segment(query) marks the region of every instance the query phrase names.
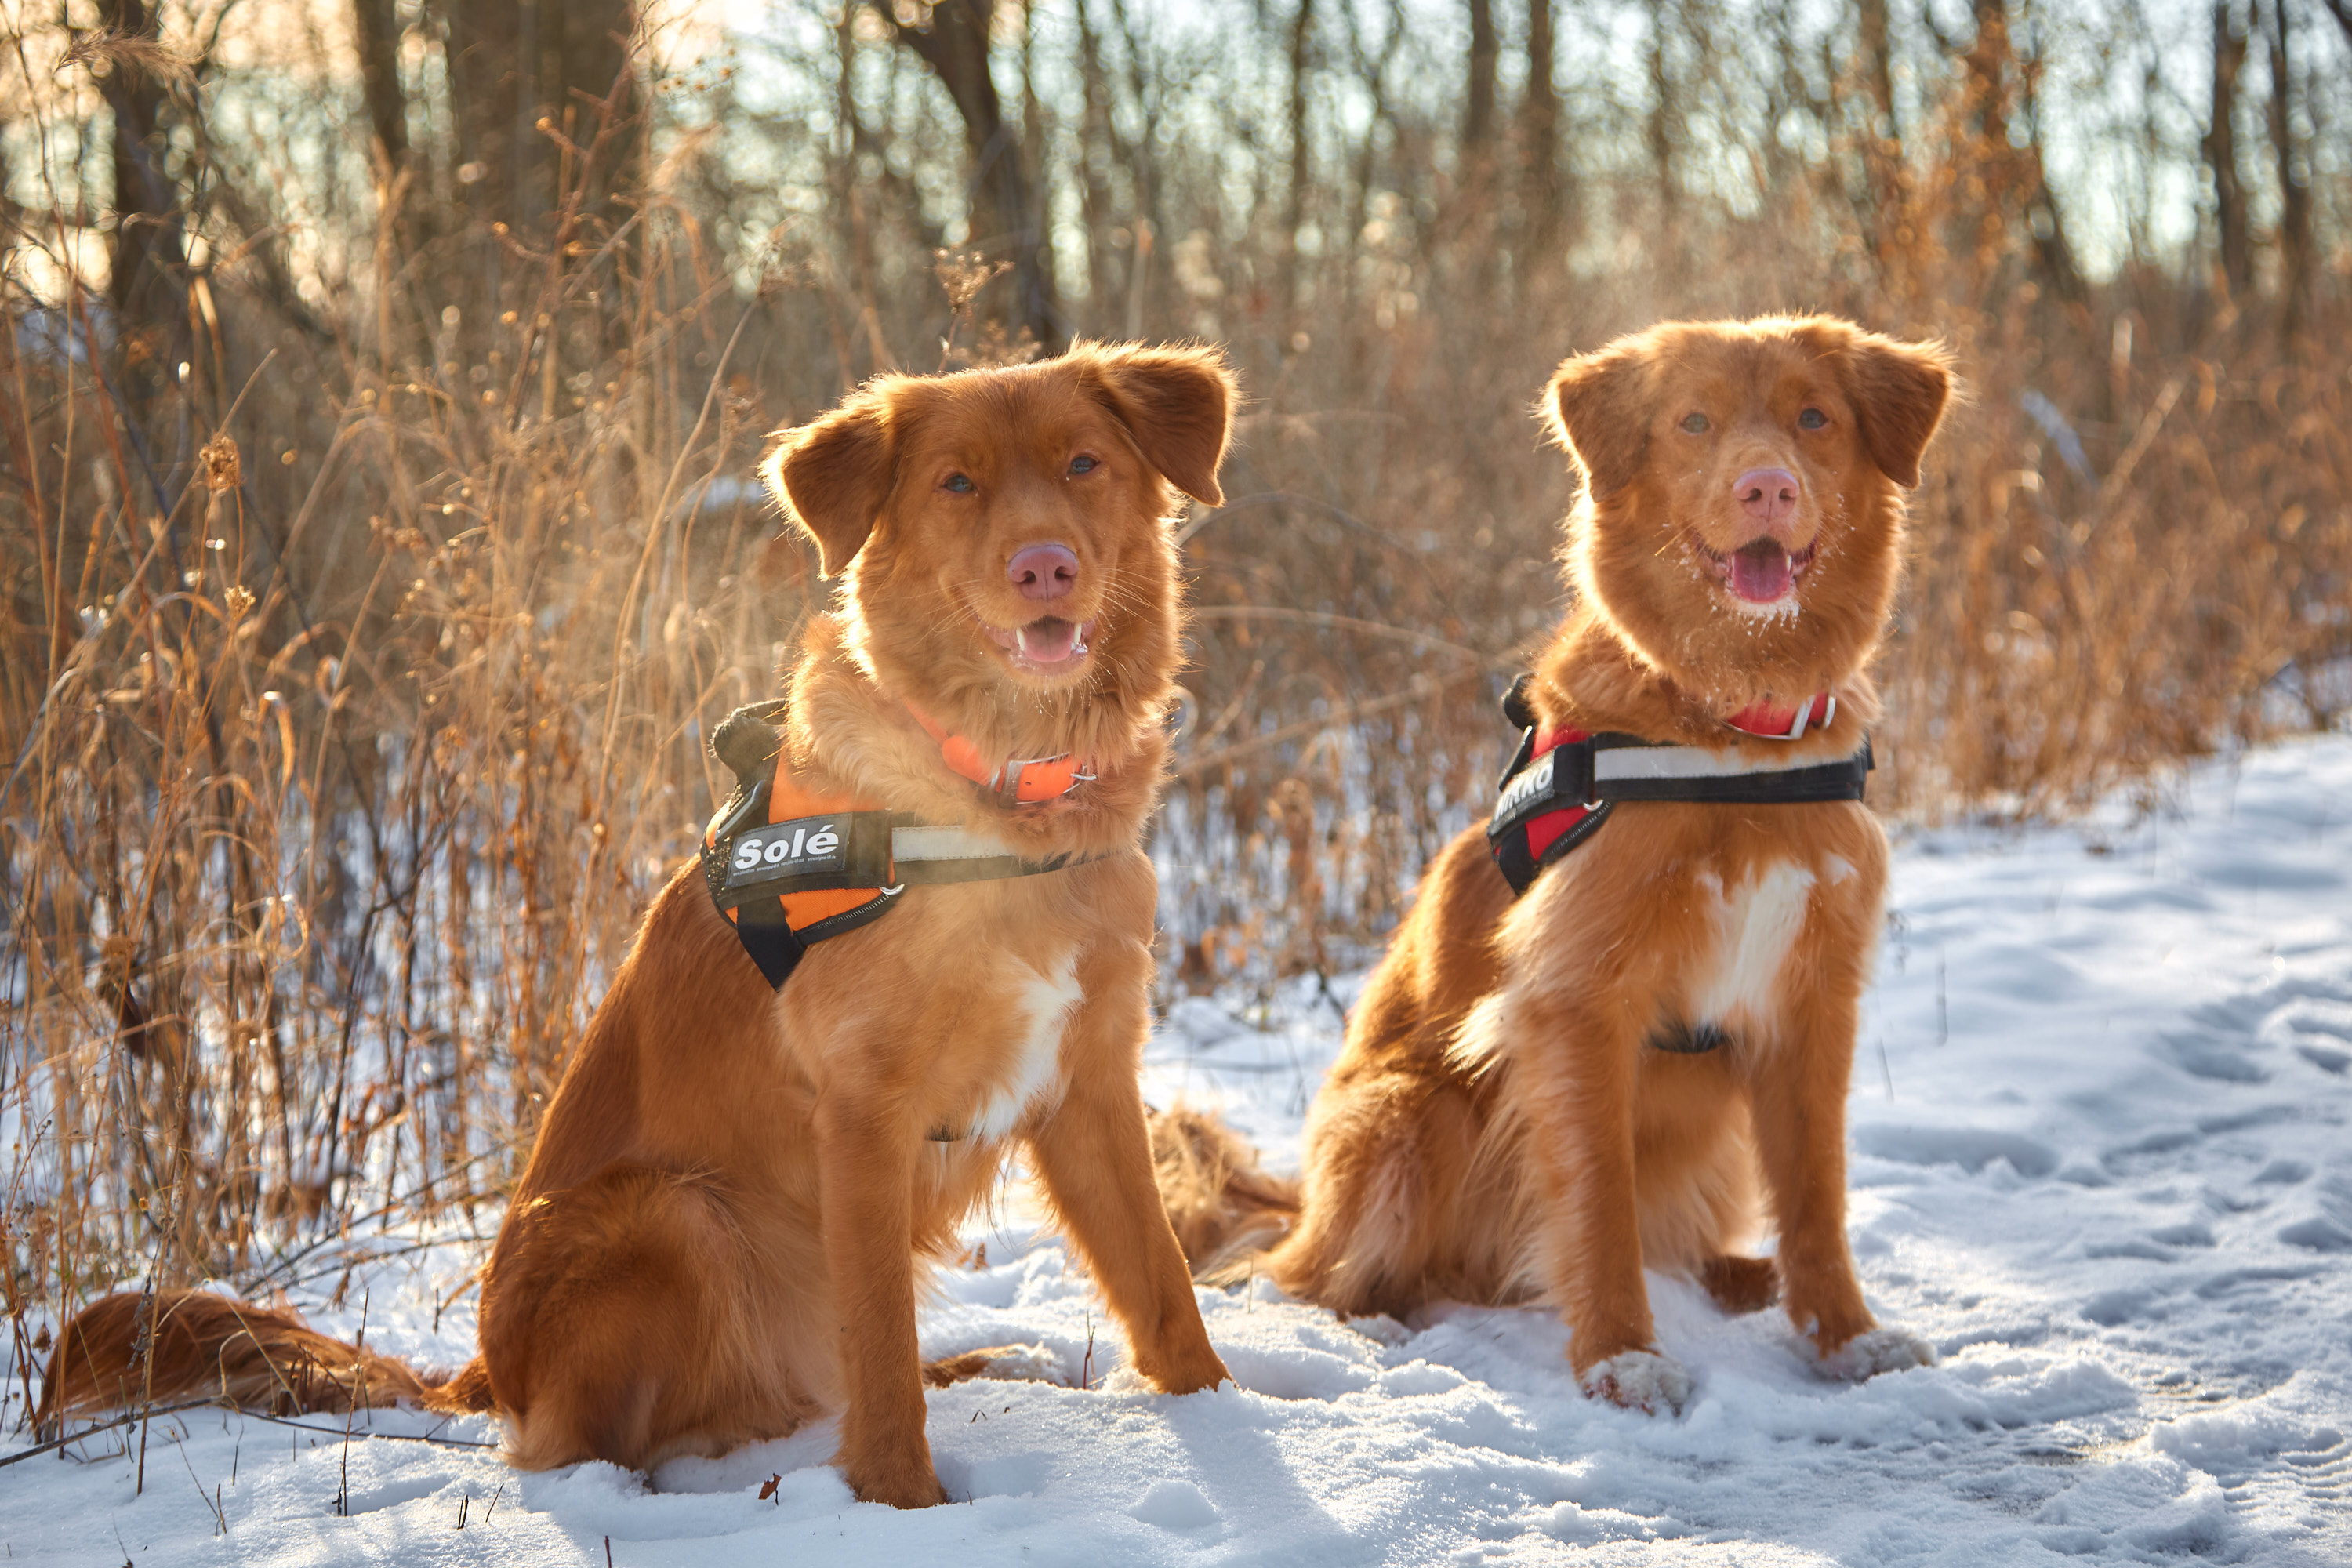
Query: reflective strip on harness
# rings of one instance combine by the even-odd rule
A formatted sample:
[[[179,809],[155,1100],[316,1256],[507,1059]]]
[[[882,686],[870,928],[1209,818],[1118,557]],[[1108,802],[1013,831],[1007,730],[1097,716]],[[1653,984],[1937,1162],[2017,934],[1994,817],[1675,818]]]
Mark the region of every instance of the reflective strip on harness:
[[[1628,734],[1566,730],[1541,732],[1528,722],[1512,762],[1498,783],[1496,807],[1486,829],[1491,853],[1516,896],[1524,894],[1542,868],[1591,837],[1621,801],[1666,801],[1743,805],[1784,805],[1861,801],[1873,760],[1867,739],[1849,756],[1827,762],[1754,758],[1731,749],[1656,744]],[[1795,721],[1764,738],[1798,739],[1809,724],[1824,727],[1834,716],[1834,699],[1823,696],[1798,710]],[[1519,721],[1531,718],[1520,686],[1506,699],[1506,713]]]
[[[992,836],[961,827],[919,824],[906,814],[879,809],[850,796],[805,790],[789,773],[780,742],[771,728],[768,745],[744,756],[722,755],[738,772],[739,790],[709,824],[700,854],[705,880],[718,909],[735,926],[742,946],[772,986],[781,990],[811,944],[855,930],[887,912],[908,887],[1024,877],[1056,870],[1087,858],[1062,856],[1032,861]],[[767,718],[764,705],[730,716],[739,747],[746,721]],[[756,770],[773,757],[767,777]]]

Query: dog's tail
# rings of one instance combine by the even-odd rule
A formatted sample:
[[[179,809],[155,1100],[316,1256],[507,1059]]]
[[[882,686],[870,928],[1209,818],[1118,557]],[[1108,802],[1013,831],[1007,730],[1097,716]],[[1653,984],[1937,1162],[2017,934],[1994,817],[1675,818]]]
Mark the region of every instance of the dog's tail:
[[[1148,1119],[1157,1184],[1165,1208],[1195,1279],[1207,1283],[1234,1283],[1254,1271],[1257,1257],[1286,1235],[1300,1211],[1298,1182],[1272,1175],[1261,1169],[1257,1153],[1215,1114],[1179,1106],[1166,1111],[1152,1111]]]
[[[478,1356],[452,1376],[434,1378],[394,1360],[319,1334],[292,1311],[255,1307],[215,1294],[181,1289],[117,1292],[90,1304],[67,1321],[49,1360],[36,1415],[37,1430],[58,1432],[68,1416],[211,1398],[274,1414],[335,1412],[405,1401],[446,1413],[487,1412],[494,1405],[487,1368]]]

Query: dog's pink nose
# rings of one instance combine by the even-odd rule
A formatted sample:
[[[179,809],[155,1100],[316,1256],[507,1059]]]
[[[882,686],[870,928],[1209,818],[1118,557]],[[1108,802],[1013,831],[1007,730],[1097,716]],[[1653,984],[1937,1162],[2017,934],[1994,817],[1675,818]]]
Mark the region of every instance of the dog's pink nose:
[[[1735,480],[1734,491],[1748,518],[1768,527],[1782,523],[1793,513],[1801,490],[1800,480],[1789,470],[1776,468],[1747,470]]]
[[[1041,600],[1058,598],[1073,590],[1079,574],[1079,560],[1070,549],[1057,542],[1026,546],[1014,553],[1008,564],[1008,578],[1025,597]]]

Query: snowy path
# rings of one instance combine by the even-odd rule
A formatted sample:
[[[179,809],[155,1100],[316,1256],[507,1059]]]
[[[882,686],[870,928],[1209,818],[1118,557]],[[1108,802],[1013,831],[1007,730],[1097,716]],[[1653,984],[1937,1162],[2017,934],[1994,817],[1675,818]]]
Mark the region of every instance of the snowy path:
[[[1584,1402],[1565,1372],[1562,1329],[1545,1312],[1454,1310],[1423,1327],[1342,1323],[1257,1290],[1203,1296],[1212,1334],[1247,1390],[1167,1400],[1129,1384],[1086,1284],[1015,1219],[983,1230],[991,1262],[950,1275],[923,1325],[930,1352],[1034,1340],[1095,1386],[971,1384],[932,1395],[931,1439],[955,1506],[908,1516],[855,1503],[828,1468],[829,1429],[641,1479],[604,1467],[514,1477],[487,1452],[304,1432],[207,1411],[150,1430],[143,1498],[118,1438],[0,1470],[0,1546],[16,1559],[58,1563],[604,1562],[615,1563],[2017,1563],[2172,1561],[2352,1563],[2352,737],[2298,742],[2199,771],[2155,820],[2018,835],[1960,831],[1915,839],[1898,856],[1892,924],[1855,1063],[1852,1226],[1865,1284],[1880,1314],[1932,1337],[1945,1364],[1847,1388],[1811,1378],[1777,1313],[1726,1321],[1693,1289],[1653,1279],[1663,1340],[1700,1380],[1686,1418],[1657,1421]],[[1193,1000],[1153,1045],[1150,1093],[1218,1104],[1281,1164],[1338,1029],[1332,1003],[1305,991],[1246,1023]],[[457,1243],[364,1269],[324,1324],[353,1329],[367,1289],[374,1344],[448,1363],[470,1348],[469,1303],[431,1320],[477,1253]],[[428,1422],[394,1412],[376,1429],[417,1435]],[[332,1511],[348,1465],[349,1518]],[[487,1438],[481,1419],[441,1435]]]

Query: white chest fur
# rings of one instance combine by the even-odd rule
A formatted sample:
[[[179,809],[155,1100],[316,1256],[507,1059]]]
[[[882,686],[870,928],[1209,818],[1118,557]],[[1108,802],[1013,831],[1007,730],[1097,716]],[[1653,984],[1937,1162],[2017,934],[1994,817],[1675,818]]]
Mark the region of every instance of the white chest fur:
[[[1776,1017],[1780,974],[1806,920],[1815,879],[1811,869],[1780,861],[1727,889],[1711,873],[1698,879],[1701,893],[1714,898],[1714,950],[1693,973],[1691,1016],[1693,1024],[1769,1028]]]
[[[1058,1096],[1062,1083],[1060,1051],[1063,1037],[1081,994],[1076,974],[1076,953],[1066,956],[1051,973],[1031,970],[1022,984],[1009,1020],[1013,1037],[1013,1053],[972,1125],[971,1135],[979,1140],[999,1140],[1013,1131],[1034,1104]]]

